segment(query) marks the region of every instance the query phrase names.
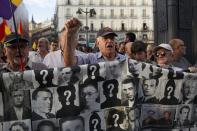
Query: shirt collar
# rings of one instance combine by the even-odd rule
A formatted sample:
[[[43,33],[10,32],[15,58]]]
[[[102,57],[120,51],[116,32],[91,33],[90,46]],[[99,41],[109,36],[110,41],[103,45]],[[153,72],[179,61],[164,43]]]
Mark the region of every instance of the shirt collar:
[[[99,59],[103,58],[104,60],[104,57],[103,57],[101,52],[98,52],[97,55],[98,60]],[[116,53],[116,56],[114,60],[120,60],[121,58],[120,59],[120,54],[118,53]]]
[[[10,68],[8,63],[6,63],[6,64],[2,66],[2,69],[6,71],[7,72],[16,72],[14,71]],[[25,70],[30,70],[32,66],[32,63],[29,59],[27,63],[25,66]]]
[[[79,51],[75,50],[75,54],[73,55],[78,56],[80,54]],[[59,50],[59,52],[63,58],[63,54],[62,50]],[[85,53],[84,52],[84,54],[85,54]]]

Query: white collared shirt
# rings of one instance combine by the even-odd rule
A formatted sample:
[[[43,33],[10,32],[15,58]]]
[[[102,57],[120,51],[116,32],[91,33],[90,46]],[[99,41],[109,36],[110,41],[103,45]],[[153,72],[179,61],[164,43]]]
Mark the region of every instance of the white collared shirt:
[[[43,61],[44,64],[49,68],[59,67],[57,68],[65,67],[64,60],[61,50],[56,51],[52,52],[51,52],[46,55]],[[78,65],[86,64],[88,63],[87,59],[87,55],[84,53],[80,52],[76,50],[77,64]]]

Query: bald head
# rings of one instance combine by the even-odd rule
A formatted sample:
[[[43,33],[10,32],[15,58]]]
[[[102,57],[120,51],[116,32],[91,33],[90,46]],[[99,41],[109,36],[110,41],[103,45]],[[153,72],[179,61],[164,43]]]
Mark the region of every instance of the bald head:
[[[173,51],[174,59],[178,59],[185,55],[186,51],[185,53],[185,48],[184,41],[180,39],[173,39],[169,42],[174,52]]]

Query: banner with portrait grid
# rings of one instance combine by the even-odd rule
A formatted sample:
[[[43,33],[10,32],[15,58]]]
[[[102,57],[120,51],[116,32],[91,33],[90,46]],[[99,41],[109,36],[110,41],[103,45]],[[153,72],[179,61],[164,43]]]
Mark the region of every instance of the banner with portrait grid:
[[[181,130],[188,131],[197,131],[197,74],[192,74],[174,71],[173,69],[163,69],[154,65],[145,63],[139,63],[131,59],[123,62],[116,61],[110,62],[105,62],[97,64],[75,66],[67,68],[57,68],[42,70],[32,70],[21,72],[15,72],[3,73],[0,78],[1,82],[0,101],[0,131],[13,131],[17,130],[22,131],[67,131],[71,130],[78,131],[149,131],[164,131],[168,130],[173,131],[177,131]]]

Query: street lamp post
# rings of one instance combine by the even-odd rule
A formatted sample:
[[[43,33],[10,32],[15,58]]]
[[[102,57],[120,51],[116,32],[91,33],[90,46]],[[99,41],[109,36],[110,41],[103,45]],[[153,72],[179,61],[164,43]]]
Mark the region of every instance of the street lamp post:
[[[89,12],[87,7],[85,11],[83,9],[79,8],[76,13],[79,14],[85,13],[86,15],[86,26],[84,28],[86,32],[86,46],[88,47],[89,46],[88,35],[88,29],[89,31],[88,22],[88,14],[90,14],[89,17],[94,17],[92,16],[96,15],[96,13],[94,9],[90,9]]]

